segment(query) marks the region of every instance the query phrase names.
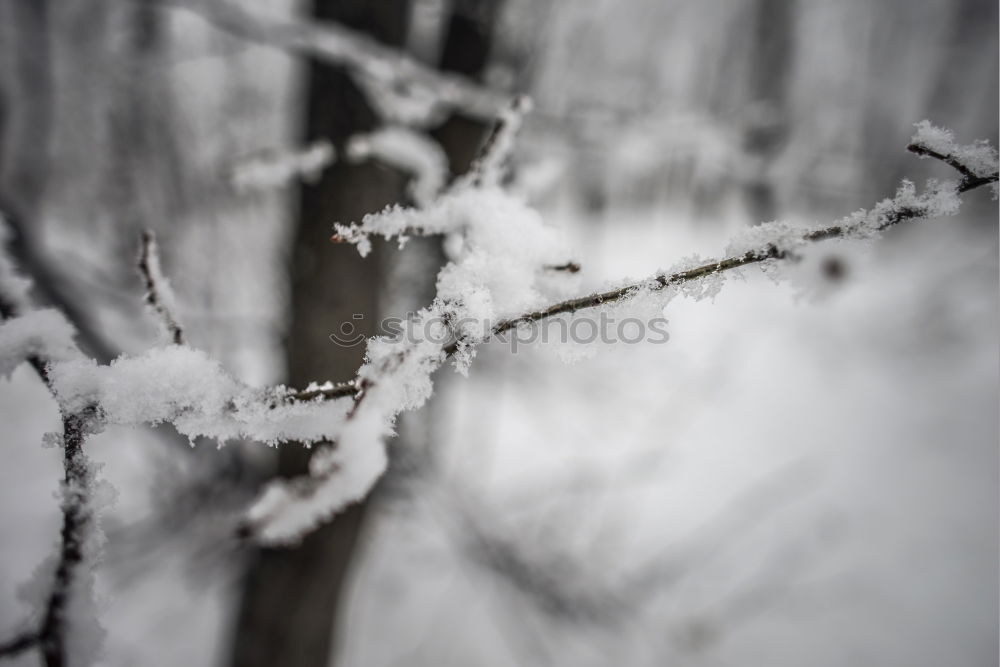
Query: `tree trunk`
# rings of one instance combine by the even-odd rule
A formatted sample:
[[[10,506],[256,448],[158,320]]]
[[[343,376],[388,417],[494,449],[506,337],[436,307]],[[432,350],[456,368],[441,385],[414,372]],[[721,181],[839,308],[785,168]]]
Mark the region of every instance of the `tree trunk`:
[[[752,174],[745,183],[744,190],[748,210],[753,223],[772,221],[777,218],[779,211],[778,195],[772,168],[787,140],[790,127],[790,114],[788,99],[793,49],[795,0],[756,0],[753,6],[753,28],[749,66],[749,92],[750,112],[744,135],[745,150],[751,163]]]
[[[328,337],[348,322],[362,336],[374,333],[381,270],[378,250],[362,260],[353,246],[329,243],[333,222],[359,220],[365,214],[403,198],[405,179],[401,174],[369,164],[353,165],[341,160],[323,174],[318,183],[302,186],[297,231],[290,265],[291,287],[291,315],[286,347],[289,383],[300,388],[313,381],[350,379],[362,361],[364,346],[340,347]],[[247,572],[230,663],[239,667],[326,667],[337,648],[336,613],[365,511],[365,502],[349,507],[330,522],[308,535],[297,548],[260,548]],[[359,89],[345,72],[316,62],[310,64],[305,142],[326,138],[343,156],[346,139],[353,134],[371,130],[378,121]],[[316,20],[331,19],[365,31],[386,44],[401,45],[405,40],[408,17],[408,0],[317,0],[313,11]],[[282,477],[306,474],[310,451],[291,443],[280,447],[278,472]]]

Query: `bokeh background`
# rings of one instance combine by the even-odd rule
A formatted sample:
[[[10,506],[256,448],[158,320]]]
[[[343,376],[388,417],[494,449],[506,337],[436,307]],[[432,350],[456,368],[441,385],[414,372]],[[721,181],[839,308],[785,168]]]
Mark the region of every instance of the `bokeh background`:
[[[252,442],[190,446],[169,430],[107,430],[91,446],[118,498],[104,518],[108,553],[97,574],[106,636],[102,665],[784,665],[988,665],[997,661],[1000,462],[998,458],[998,203],[975,190],[957,217],[895,228],[877,243],[825,242],[783,271],[748,270],[709,301],[678,297],[665,306],[670,341],[662,345],[487,345],[467,378],[444,369],[431,405],[401,420],[390,471],[368,502],[345,513],[295,553],[262,552],[233,538],[233,526],[263,480],[302,469],[306,452],[290,444],[279,453]],[[338,348],[327,336],[359,312],[365,325],[418,307],[432,297],[440,240],[380,247],[368,261],[326,241],[334,224],[407,198],[407,175],[376,159],[349,159],[348,140],[394,121],[346,73],[282,45],[290,22],[337,20],[428,63],[534,99],[513,156],[510,183],[570,239],[584,270],[573,279],[580,294],[629,277],[641,278],[692,254],[718,256],[732,235],[759,221],[829,222],[893,194],[901,179],[952,178],[946,166],[905,152],[914,123],[928,118],[966,142],[998,136],[997,3],[987,0],[475,0],[264,1],[6,0],[0,8],[0,210],[15,232],[11,253],[36,280],[39,299],[69,312],[89,353],[104,361],[156,343],[156,322],[144,312],[135,261],[141,229],[156,230],[190,344],[207,350],[239,378],[258,385],[348,379],[362,348]],[[53,548],[58,532],[59,453],[42,446],[43,434],[58,428],[57,408],[26,366],[0,383],[0,637],[11,633],[30,614],[31,574]],[[239,165],[273,163],[317,141],[330,141],[338,159],[314,178],[233,185]],[[453,175],[462,172],[490,127],[481,120],[448,110],[416,128],[442,145]],[[37,664],[30,653],[9,664]]]

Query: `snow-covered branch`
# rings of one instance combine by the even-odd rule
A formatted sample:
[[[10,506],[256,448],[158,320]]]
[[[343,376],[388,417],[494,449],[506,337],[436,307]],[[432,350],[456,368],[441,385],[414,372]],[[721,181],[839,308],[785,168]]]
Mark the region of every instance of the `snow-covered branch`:
[[[454,187],[431,206],[420,210],[392,207],[364,218],[361,225],[336,226],[339,238],[356,243],[364,256],[370,248],[369,234],[397,237],[411,230],[450,234],[457,239],[449,262],[438,276],[438,298],[412,319],[408,340],[377,338],[369,341],[367,359],[355,381],[319,390],[323,398],[354,396],[354,402],[337,443],[313,459],[310,479],[273,482],[249,514],[249,530],[264,542],[293,542],[358,496],[359,474],[372,485],[386,464],[382,438],[391,433],[391,426],[399,412],[421,406],[432,391],[430,374],[451,357],[461,372],[468,368],[479,344],[542,320],[589,309],[615,307],[660,309],[674,294],[683,293],[699,297],[716,294],[728,273],[749,265],[796,258],[800,246],[834,238],[872,239],[889,227],[905,221],[952,215],[959,211],[960,193],[997,180],[996,152],[992,152],[992,171],[974,181],[929,183],[926,191],[918,194],[912,182],[904,182],[894,197],[829,225],[805,230],[780,223],[768,223],[752,228],[731,242],[723,259],[710,261],[686,260],[673,268],[643,281],[533,309],[524,309],[522,305],[543,300],[546,288],[543,269],[562,248],[534,212],[493,183],[474,180]],[[364,463],[353,472],[346,467],[355,452]],[[964,155],[957,147],[946,154],[956,156]],[[919,132],[913,144],[921,145]]]
[[[970,145],[963,146],[956,143],[950,130],[933,126],[926,120],[916,124],[917,132],[906,149],[922,157],[931,157],[942,161],[957,170],[964,177],[957,188],[960,193],[988,184],[993,184],[994,199],[997,194],[997,150],[984,140],[979,140]]]
[[[92,493],[94,484],[93,472],[83,448],[87,436],[101,428],[94,405],[87,405],[73,411],[62,411],[63,480],[60,505],[63,519],[53,579],[38,622],[38,630],[24,633],[1,646],[0,655],[14,655],[37,645],[42,654],[46,667],[63,667],[67,662],[71,619],[69,609],[90,604],[90,574],[87,568],[100,554],[100,540],[93,529],[96,522],[96,510]],[[54,310],[32,311],[19,316],[17,311],[26,304],[12,305],[10,282],[0,283],[0,364],[7,374],[17,362],[26,361],[33,367],[48,387],[53,391],[52,364],[74,360],[83,356],[72,340],[74,331],[62,315]],[[6,279],[21,279],[9,268],[4,271]],[[92,614],[84,622],[97,623]]]
[[[884,229],[905,221],[956,214],[961,193],[997,180],[996,152],[982,144],[965,147],[926,143],[926,131],[920,130],[911,150],[926,155],[938,154],[963,174],[963,182],[931,182],[922,194],[906,181],[893,198],[827,226],[805,229],[773,222],[748,229],[731,243],[724,258],[709,261],[690,259],[647,279],[576,298],[559,300],[571,287],[565,275],[577,265],[564,263],[567,251],[555,230],[545,225],[540,215],[501,187],[497,178],[465,179],[423,209],[393,207],[365,217],[360,225],[338,226],[338,233],[365,254],[372,234],[395,238],[415,229],[448,235],[449,261],[438,274],[436,299],[407,322],[409,335],[369,339],[365,363],[351,382],[310,386],[300,393],[285,387],[253,388],[235,379],[205,353],[182,345],[155,348],[135,357],[122,356],[106,366],[81,357],[56,339],[27,340],[23,319],[6,323],[0,331],[0,350],[15,357],[5,367],[20,360],[47,359],[37,364],[65,416],[88,414],[95,423],[132,425],[169,423],[187,437],[206,436],[222,442],[242,437],[277,445],[284,442],[324,443],[311,459],[309,478],[273,482],[247,514],[245,530],[263,542],[293,542],[348,504],[365,496],[386,467],[385,439],[391,436],[398,413],[419,408],[433,392],[431,374],[449,359],[464,373],[482,343],[542,320],[600,308],[624,308],[631,313],[659,311],[672,296],[682,293],[698,297],[716,294],[726,275],[748,265],[795,259],[801,246],[834,238],[873,239]]]
[[[285,151],[272,150],[264,151],[241,160],[232,167],[228,176],[228,180],[237,192],[244,193],[256,190],[265,190],[283,187],[298,179],[308,183],[316,183],[325,169],[335,161],[336,153],[330,142],[321,139],[299,150]]]
[[[509,96],[480,86],[463,77],[439,71],[425,65],[400,51],[384,45],[364,34],[333,22],[309,22],[266,16],[260,13],[248,11],[230,0],[157,0],[161,5],[189,9],[219,28],[232,34],[291,52],[304,54],[330,64],[344,67],[352,73],[386,121],[418,125],[425,125],[439,118],[443,112],[460,111],[475,118],[493,120],[509,103]]]

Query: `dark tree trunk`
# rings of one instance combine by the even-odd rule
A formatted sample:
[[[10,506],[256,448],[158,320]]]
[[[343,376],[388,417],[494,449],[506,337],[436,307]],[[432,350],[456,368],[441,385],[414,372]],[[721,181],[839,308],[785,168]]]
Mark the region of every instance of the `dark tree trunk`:
[[[337,347],[328,337],[349,322],[360,335],[372,335],[379,307],[378,290],[382,275],[379,247],[363,260],[351,246],[329,244],[332,222],[357,219],[404,197],[405,177],[369,162],[358,165],[339,162],[316,185],[303,187],[298,231],[291,265],[292,287],[292,318],[286,347],[290,384],[302,387],[311,380],[348,379],[362,362],[363,346]],[[230,663],[238,667],[270,666],[303,667],[331,664],[341,644],[336,636],[341,614],[346,607],[344,596],[347,575],[359,549],[359,538],[368,502],[348,508],[292,549],[260,549],[248,572]],[[348,136],[372,129],[378,121],[359,90],[344,72],[314,63],[311,67],[308,95],[307,140],[331,139],[340,154]],[[499,2],[460,2],[455,3],[442,56],[441,68],[475,77],[482,75],[489,54],[491,31]],[[401,45],[405,38],[408,6],[401,0],[351,0],[347,2],[319,3],[315,9],[316,19],[331,19],[367,31],[385,43]],[[489,127],[480,121],[454,115],[434,133],[446,151],[453,175],[466,171]],[[286,444],[279,452],[279,474],[288,477],[307,471],[308,451]]]
[[[378,249],[363,260],[352,246],[329,243],[334,221],[352,221],[403,198],[405,180],[402,175],[369,163],[354,165],[339,160],[316,184],[302,186],[297,231],[289,269],[291,278],[291,321],[286,343],[289,383],[301,388],[313,380],[342,380],[351,377],[362,361],[364,346],[339,347],[328,337],[349,322],[359,334],[372,335],[378,310],[378,289],[381,275]],[[346,509],[333,520],[306,537],[298,547],[259,549],[247,573],[232,651],[231,664],[240,667],[326,667],[338,648],[336,615],[365,511],[365,502]],[[305,140],[329,139],[342,156],[346,139],[353,134],[371,130],[378,121],[359,89],[345,72],[319,63],[310,64]],[[336,2],[317,1],[313,12],[317,20],[334,20],[365,31],[386,44],[401,45],[405,40],[408,17],[408,0],[343,0]],[[279,452],[280,476],[295,476],[307,473],[309,451],[294,444],[283,445]]]
[[[492,46],[492,32],[501,4],[501,0],[455,0],[447,29],[444,47],[441,54],[440,69],[465,75],[471,78],[481,79],[485,73]],[[433,133],[447,155],[452,176],[459,176],[467,171],[476,155],[478,149],[490,128],[483,121],[459,114],[454,114]]]
[[[748,78],[749,88],[750,116],[747,120],[744,137],[746,154],[751,161],[753,174],[745,183],[745,194],[748,209],[753,223],[776,220],[779,212],[778,192],[771,172],[773,165],[786,143],[790,127],[790,115],[788,107],[788,95],[792,62],[795,10],[795,0],[755,0],[752,7],[752,29]]]

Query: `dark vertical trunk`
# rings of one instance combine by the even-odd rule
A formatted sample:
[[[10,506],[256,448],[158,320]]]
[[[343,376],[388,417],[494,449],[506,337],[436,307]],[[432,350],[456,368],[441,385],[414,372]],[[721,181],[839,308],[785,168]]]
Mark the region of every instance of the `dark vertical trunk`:
[[[319,183],[302,186],[297,230],[290,267],[291,285],[291,322],[286,344],[289,383],[300,388],[312,380],[349,379],[362,361],[364,346],[338,347],[328,336],[350,322],[360,334],[371,335],[374,329],[380,273],[379,251],[362,259],[352,246],[329,244],[333,222],[355,220],[403,197],[404,176],[368,163],[356,166],[342,161],[325,171]],[[326,667],[338,647],[336,615],[365,511],[365,503],[352,506],[308,536],[297,547],[259,549],[247,573],[230,663],[242,667]],[[305,140],[329,139],[341,155],[347,137],[373,129],[377,119],[359,89],[345,72],[319,63],[310,64]],[[313,10],[316,20],[334,20],[365,31],[386,44],[399,45],[404,42],[408,17],[408,0],[353,0],[330,2],[318,0]],[[309,451],[288,443],[279,450],[279,475],[294,476],[307,473]]]
[[[751,48],[748,77],[750,110],[745,129],[744,142],[752,173],[745,183],[746,202],[752,222],[774,221],[779,211],[778,193],[772,172],[773,165],[785,144],[789,133],[790,117],[788,106],[788,93],[792,61],[795,9],[794,0],[756,0],[753,5]]]
[[[17,0],[6,4],[0,16],[8,23],[0,28],[3,38],[9,40],[0,53],[10,59],[6,65],[8,76],[0,88],[0,190],[6,204],[15,207],[24,221],[38,221],[49,171],[54,89],[51,56],[51,8],[48,0]],[[33,230],[23,229],[25,235]]]
[[[493,29],[501,6],[501,0],[455,0],[448,25],[440,63],[440,69],[465,75],[470,78],[481,79],[485,73],[492,46]],[[447,155],[452,176],[459,176],[467,171],[490,127],[481,120],[458,114],[454,114],[433,133]]]

